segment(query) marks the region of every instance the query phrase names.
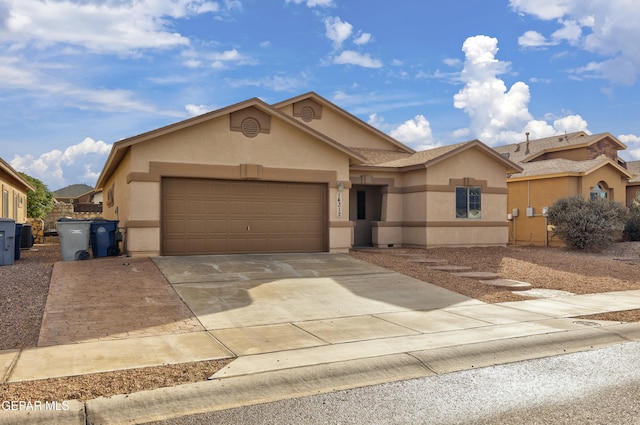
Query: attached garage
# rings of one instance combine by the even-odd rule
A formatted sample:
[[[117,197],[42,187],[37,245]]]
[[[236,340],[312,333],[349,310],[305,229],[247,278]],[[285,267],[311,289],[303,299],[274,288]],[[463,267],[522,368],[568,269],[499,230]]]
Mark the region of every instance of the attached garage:
[[[327,184],[180,178],[162,178],[162,208],[161,239],[163,255],[186,255],[236,253],[295,252],[319,252],[328,250],[327,207]]]

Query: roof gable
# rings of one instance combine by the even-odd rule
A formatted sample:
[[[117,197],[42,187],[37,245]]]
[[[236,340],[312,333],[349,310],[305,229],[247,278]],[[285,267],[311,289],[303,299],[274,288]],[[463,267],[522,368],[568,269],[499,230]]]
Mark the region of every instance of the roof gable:
[[[466,142],[445,146],[417,152],[407,157],[376,164],[379,167],[390,167],[406,169],[419,168],[426,168],[446,160],[470,149],[475,149],[480,151],[497,162],[506,167],[507,173],[519,172],[523,169],[516,164],[497,153],[479,140],[474,140]]]
[[[415,150],[384,133],[314,92],[309,92],[275,104],[272,106],[280,111],[284,111],[290,106],[292,115],[305,121],[311,126],[314,127],[314,119],[322,119],[322,108],[326,108],[338,116],[351,125],[368,133],[373,137],[384,142],[386,150],[412,154]],[[341,143],[354,149],[365,149],[374,148],[378,150],[385,150],[380,148],[372,147],[355,146],[348,140],[342,140],[338,135],[333,135],[334,138],[339,139]]]
[[[10,164],[6,162],[0,157],[0,178],[3,173],[10,179],[20,186],[22,186],[25,192],[28,191],[35,191],[35,188],[14,169]]]
[[[344,153],[355,163],[362,163],[367,159],[356,151],[308,126],[260,100],[261,99],[254,98],[194,117],[132,137],[122,140],[113,144],[111,151],[96,185],[97,189],[101,188],[114,171],[130,147],[137,144],[147,142],[160,137],[228,115],[230,116],[230,131],[242,131],[241,124],[238,119],[244,116],[243,111],[250,111],[258,112],[257,119],[261,124],[272,117],[281,120],[316,139]],[[259,131],[262,132],[262,126]]]

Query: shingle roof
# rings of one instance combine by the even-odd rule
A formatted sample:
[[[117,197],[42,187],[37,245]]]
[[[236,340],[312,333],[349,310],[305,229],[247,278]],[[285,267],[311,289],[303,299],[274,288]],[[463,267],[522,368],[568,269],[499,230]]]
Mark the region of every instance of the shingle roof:
[[[632,161],[626,163],[627,167],[627,169],[630,173],[634,175],[634,177],[628,181],[630,182],[628,183],[640,183],[640,161]]]
[[[561,158],[539,161],[520,163],[523,169],[521,173],[511,175],[511,178],[527,177],[547,175],[573,173],[587,173],[607,164],[618,168],[623,172],[625,171],[603,154],[597,158],[591,160],[575,161]]]
[[[435,148],[417,152],[405,157],[378,164],[378,165],[386,167],[405,167],[415,165],[423,164],[454,150],[470,142],[461,143]]]
[[[576,148],[582,146],[587,146],[605,138],[609,138],[614,142],[620,145],[620,149],[627,147],[608,133],[602,133],[591,135],[581,131],[562,135],[558,135],[540,139],[530,140],[528,144],[526,141],[493,148],[501,154],[508,154],[511,161],[518,162],[525,162],[538,156],[544,152],[563,150],[570,148]]]
[[[66,187],[57,190],[53,192],[56,198],[76,198],[85,194],[93,190],[94,188],[88,185],[84,184],[73,184]]]
[[[510,172],[516,172],[521,169],[518,165],[505,158],[478,140],[473,140],[465,142],[445,146],[412,153],[412,154],[395,151],[391,151],[367,149],[354,149],[366,158],[366,162],[357,166],[388,168],[423,167],[430,166],[440,161],[445,159],[450,155],[454,155],[467,149],[479,149],[483,151],[505,165]]]
[[[405,152],[394,151],[384,150],[365,148],[351,148],[355,151],[364,157],[366,160],[362,165],[377,165],[397,160],[404,158],[410,157],[412,154]]]

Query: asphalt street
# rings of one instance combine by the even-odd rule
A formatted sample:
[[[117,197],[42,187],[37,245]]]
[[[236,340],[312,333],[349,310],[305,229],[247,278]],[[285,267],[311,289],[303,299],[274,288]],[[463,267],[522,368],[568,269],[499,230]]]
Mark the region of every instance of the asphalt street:
[[[640,343],[628,343],[596,350],[428,377],[307,397],[202,414],[153,423],[160,425],[221,424],[452,424],[640,424]]]

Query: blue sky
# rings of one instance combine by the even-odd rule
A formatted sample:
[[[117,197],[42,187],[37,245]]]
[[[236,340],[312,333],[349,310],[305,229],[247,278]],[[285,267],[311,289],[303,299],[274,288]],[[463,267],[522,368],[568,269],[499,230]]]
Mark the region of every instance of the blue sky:
[[[535,138],[581,130],[591,133],[609,132],[629,146],[621,156],[628,160],[640,160],[640,93],[638,79],[640,71],[640,5],[637,0],[466,0],[438,1],[412,0],[41,0],[0,0],[0,156],[18,170],[44,181],[52,191],[73,183],[95,184],[113,142],[256,96],[271,104],[312,90],[367,122],[418,150],[477,138],[492,146],[523,141],[526,130]]]

